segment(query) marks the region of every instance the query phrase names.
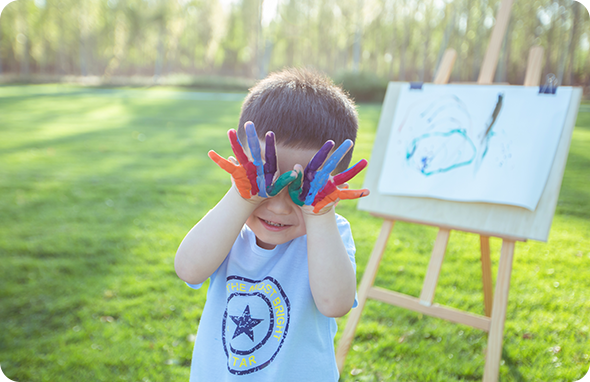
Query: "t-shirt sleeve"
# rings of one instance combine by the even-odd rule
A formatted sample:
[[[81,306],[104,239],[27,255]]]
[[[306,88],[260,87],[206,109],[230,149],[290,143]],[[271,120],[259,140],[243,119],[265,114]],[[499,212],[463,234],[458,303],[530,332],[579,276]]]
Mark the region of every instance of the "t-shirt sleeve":
[[[356,249],[349,223],[346,219],[339,215],[335,215],[337,216],[337,224],[342,240],[347,252],[355,273],[356,275],[356,264],[355,257]],[[357,296],[355,293],[355,300],[353,306],[354,309],[358,305]]]
[[[202,287],[203,283],[196,284],[192,284],[186,283],[186,285],[187,285],[191,288],[196,289],[200,289]]]
[[[197,290],[201,288],[202,287],[204,283],[194,284],[190,284],[185,282],[187,286],[188,286],[193,289],[197,289]],[[217,269],[209,278],[209,279],[213,280],[215,277],[217,273]]]

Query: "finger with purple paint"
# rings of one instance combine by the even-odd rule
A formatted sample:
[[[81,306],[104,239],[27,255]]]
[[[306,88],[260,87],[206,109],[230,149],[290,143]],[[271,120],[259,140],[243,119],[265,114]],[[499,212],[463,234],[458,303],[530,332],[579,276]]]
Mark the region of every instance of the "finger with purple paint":
[[[310,189],[311,182],[312,182],[318,170],[322,165],[326,159],[329,153],[335,145],[334,141],[328,140],[320,149],[309,162],[304,171],[303,178],[303,182],[300,196],[299,196],[302,201],[304,201]]]
[[[265,140],[265,157],[264,172],[265,182],[267,193],[269,188],[272,185],[274,177],[278,169],[276,151],[276,144],[274,132],[270,131],[266,133]]]
[[[349,139],[346,139],[327,160],[321,170],[317,172],[311,182],[309,190],[305,197],[305,204],[310,205],[313,203],[316,195],[327,183],[331,174],[335,169],[346,154],[353,146],[353,142]]]
[[[266,190],[266,185],[264,177],[264,169],[261,154],[260,144],[254,124],[250,121],[245,123],[245,129],[247,137],[248,144],[252,158],[252,160],[256,168],[257,175],[256,180],[259,190],[259,196],[263,197],[267,197]]]

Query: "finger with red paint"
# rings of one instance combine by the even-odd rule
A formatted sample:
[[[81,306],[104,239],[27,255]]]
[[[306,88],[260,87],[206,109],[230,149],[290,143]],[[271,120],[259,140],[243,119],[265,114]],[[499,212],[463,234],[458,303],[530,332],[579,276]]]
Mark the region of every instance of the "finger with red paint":
[[[228,135],[232,149],[239,163],[245,170],[249,181],[251,186],[251,194],[254,195],[258,194],[259,190],[256,180],[257,173],[256,166],[250,160],[244,151],[241,143],[238,138],[236,130],[231,129],[228,131]]]

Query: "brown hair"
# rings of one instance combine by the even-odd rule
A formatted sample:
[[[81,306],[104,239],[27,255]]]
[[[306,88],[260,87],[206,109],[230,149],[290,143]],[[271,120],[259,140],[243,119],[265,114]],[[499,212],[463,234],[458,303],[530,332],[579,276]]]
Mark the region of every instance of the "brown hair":
[[[315,71],[304,69],[287,69],[271,74],[252,88],[243,103],[238,128],[238,137],[244,143],[246,139],[244,123],[251,120],[255,125],[259,138],[264,139],[265,133],[272,130],[275,134],[277,143],[291,148],[310,149],[319,149],[329,139],[333,140],[337,147],[348,138],[355,142],[358,126],[358,117],[354,103],[341,88],[337,86],[327,77]],[[340,163],[335,172],[341,172],[347,168],[351,160],[352,150],[350,150]]]

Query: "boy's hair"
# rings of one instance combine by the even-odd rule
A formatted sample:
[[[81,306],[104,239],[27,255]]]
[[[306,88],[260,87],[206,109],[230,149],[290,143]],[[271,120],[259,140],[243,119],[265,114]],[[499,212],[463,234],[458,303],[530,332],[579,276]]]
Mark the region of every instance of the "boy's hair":
[[[252,88],[243,103],[238,128],[239,141],[246,142],[244,124],[248,121],[253,121],[260,139],[264,139],[266,132],[271,131],[275,133],[276,143],[292,148],[305,149],[319,149],[329,139],[333,140],[336,148],[348,138],[355,142],[358,126],[358,117],[354,103],[341,88],[337,86],[327,77],[317,72],[306,69],[287,69],[271,74]],[[349,165],[352,155],[352,148],[336,168],[335,173],[345,170]]]

